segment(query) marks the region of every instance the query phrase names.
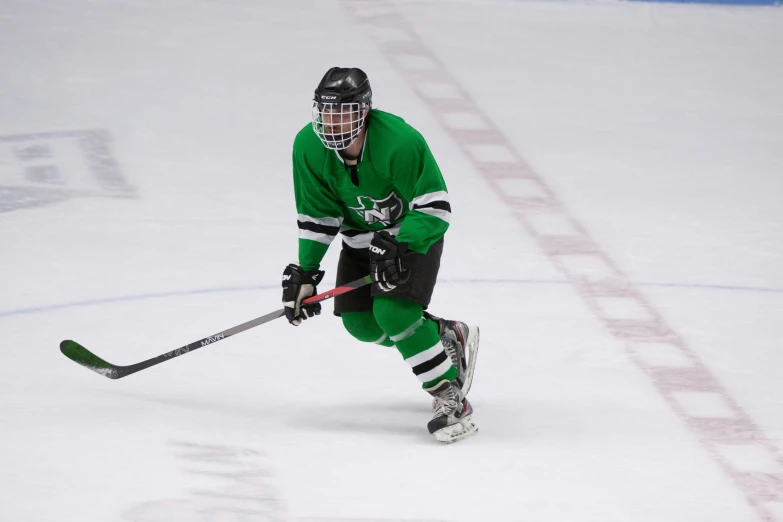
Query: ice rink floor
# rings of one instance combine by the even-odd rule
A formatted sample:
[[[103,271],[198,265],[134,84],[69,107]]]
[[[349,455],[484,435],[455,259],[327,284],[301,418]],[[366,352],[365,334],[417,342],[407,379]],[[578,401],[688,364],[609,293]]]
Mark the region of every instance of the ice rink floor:
[[[0,519],[18,522],[523,522],[783,522],[783,9],[603,2],[432,1],[412,2],[193,0],[88,1],[0,1],[0,468]],[[371,77],[375,107],[400,115],[425,135],[446,179],[454,209],[432,312],[481,325],[482,345],[471,396],[480,433],[455,445],[439,446],[426,431],[430,399],[395,350],[353,341],[330,311],[294,330],[282,319],[118,381],[105,380],[61,356],[59,341],[72,338],[117,365],[138,362],[279,308],[279,274],[296,256],[297,233],[290,160],[293,137],[309,121],[312,91],[329,66],[360,66]],[[326,258],[324,290],[333,286],[338,243]]]

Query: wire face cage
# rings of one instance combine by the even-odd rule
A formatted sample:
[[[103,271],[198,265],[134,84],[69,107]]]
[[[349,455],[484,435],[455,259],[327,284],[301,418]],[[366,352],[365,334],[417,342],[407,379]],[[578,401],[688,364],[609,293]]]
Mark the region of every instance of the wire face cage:
[[[369,105],[365,103],[326,103],[314,101],[312,111],[312,121],[314,130],[326,148],[333,150],[342,150],[348,147],[357,137],[361,129],[369,109]]]

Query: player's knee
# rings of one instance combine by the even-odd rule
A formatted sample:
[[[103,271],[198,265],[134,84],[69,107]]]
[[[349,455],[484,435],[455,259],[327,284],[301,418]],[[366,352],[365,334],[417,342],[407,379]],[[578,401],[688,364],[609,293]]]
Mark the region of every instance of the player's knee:
[[[385,333],[391,336],[397,335],[409,328],[422,318],[423,314],[423,307],[419,304],[397,298],[387,297],[375,297],[373,305],[373,315],[379,326]]]
[[[345,312],[340,315],[345,328],[353,337],[363,342],[378,342],[384,335],[383,331],[376,321],[371,312]]]

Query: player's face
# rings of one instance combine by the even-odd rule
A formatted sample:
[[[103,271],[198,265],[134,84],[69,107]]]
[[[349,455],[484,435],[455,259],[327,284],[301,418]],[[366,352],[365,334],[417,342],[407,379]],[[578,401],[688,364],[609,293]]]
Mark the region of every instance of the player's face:
[[[342,150],[355,140],[361,131],[365,119],[369,111],[369,107],[358,103],[342,103],[338,104],[324,103],[313,103],[313,128],[327,148],[335,150]]]
[[[349,134],[354,130],[359,118],[359,113],[358,104],[343,104],[333,107],[325,107],[322,111],[322,120],[327,134],[337,136],[345,134]]]

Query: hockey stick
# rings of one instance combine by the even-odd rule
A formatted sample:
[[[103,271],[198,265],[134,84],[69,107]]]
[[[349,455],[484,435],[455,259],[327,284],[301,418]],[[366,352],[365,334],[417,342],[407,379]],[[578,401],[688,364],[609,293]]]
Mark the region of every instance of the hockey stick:
[[[284,309],[280,309],[239,325],[153,358],[134,364],[126,366],[118,366],[105,361],[74,341],[70,340],[65,340],[60,343],[60,349],[65,356],[77,363],[95,372],[111,379],[119,379],[203,347],[214,343],[244,331],[276,319],[284,315]],[[370,275],[308,298],[304,300],[303,304],[318,303],[372,283]]]

